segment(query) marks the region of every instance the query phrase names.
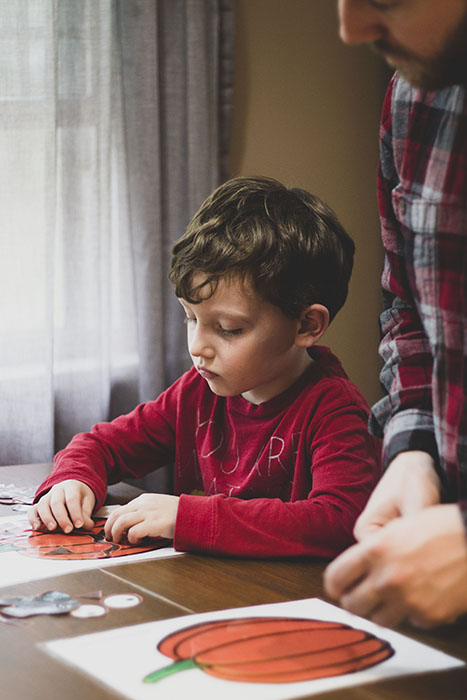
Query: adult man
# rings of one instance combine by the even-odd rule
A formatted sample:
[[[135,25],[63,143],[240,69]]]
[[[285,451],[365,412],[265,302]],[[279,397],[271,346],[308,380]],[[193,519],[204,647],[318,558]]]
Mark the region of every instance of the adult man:
[[[370,424],[372,431],[384,435],[385,473],[354,528],[358,542],[329,565],[325,575],[326,589],[346,608],[382,624],[395,625],[406,618],[422,627],[453,621],[467,611],[467,123],[467,0],[339,0],[340,36],[346,44],[370,43],[398,72],[390,84],[383,109],[378,194],[385,258],[382,282],[386,308],[381,317],[382,338],[380,351],[383,361],[381,380],[387,393],[373,408]]]

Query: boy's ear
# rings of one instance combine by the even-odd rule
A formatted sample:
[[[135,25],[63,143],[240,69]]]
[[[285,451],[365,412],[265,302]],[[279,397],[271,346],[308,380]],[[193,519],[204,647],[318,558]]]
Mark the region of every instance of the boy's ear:
[[[300,347],[311,347],[324,333],[328,327],[329,323],[329,311],[323,304],[312,304],[303,311],[299,319],[298,328],[295,340],[295,344]]]

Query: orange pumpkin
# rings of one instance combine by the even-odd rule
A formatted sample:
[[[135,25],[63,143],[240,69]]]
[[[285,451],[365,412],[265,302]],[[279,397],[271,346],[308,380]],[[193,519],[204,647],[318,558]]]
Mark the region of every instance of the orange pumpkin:
[[[152,683],[180,670],[192,668],[199,668],[210,675],[227,680],[258,683],[280,683],[302,681],[340,675],[368,668],[391,657],[394,652],[390,644],[367,632],[340,623],[317,620],[271,617],[241,618],[203,623],[179,630],[165,637],[158,645],[159,651],[173,659],[176,663],[147,675],[143,682]]]
[[[100,519],[95,521],[94,527],[88,531],[75,530],[68,534],[57,532],[27,531],[21,536],[10,540],[9,544],[19,553],[29,557],[67,560],[98,559],[119,557],[154,550],[167,545],[169,541],[163,539],[155,540],[145,546],[133,545],[126,543],[116,543],[105,540],[104,529],[105,519]]]

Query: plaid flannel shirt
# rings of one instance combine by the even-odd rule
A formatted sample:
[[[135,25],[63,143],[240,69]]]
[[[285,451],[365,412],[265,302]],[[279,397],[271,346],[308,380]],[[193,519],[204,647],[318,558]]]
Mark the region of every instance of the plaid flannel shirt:
[[[413,88],[396,75],[390,83],[383,108],[380,137],[380,165],[378,177],[378,198],[385,258],[382,280],[384,307],[380,320],[382,338],[379,350],[383,363],[380,379],[386,394],[372,409],[370,428],[375,435],[384,436],[384,462],[386,466],[401,450],[424,450],[433,456],[443,484],[443,498],[447,501],[458,501],[467,527],[467,107],[466,90],[458,85],[432,93]]]

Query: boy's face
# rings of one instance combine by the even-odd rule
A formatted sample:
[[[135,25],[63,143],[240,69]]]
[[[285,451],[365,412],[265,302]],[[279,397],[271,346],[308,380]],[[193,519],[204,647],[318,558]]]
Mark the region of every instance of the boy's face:
[[[180,299],[186,313],[188,348],[194,364],[213,392],[221,396],[241,395],[247,400],[256,404],[269,400],[286,389],[299,377],[311,360],[304,349],[295,345],[295,338],[301,322],[287,318],[279,308],[266,301],[251,289],[250,285],[236,278],[220,280],[214,294],[196,305]],[[194,284],[202,282],[205,276],[198,274],[194,276]]]

